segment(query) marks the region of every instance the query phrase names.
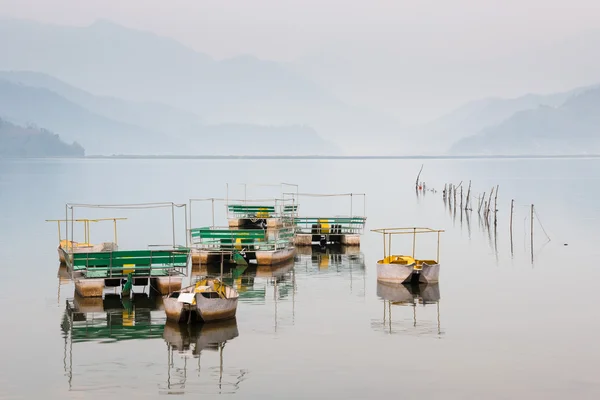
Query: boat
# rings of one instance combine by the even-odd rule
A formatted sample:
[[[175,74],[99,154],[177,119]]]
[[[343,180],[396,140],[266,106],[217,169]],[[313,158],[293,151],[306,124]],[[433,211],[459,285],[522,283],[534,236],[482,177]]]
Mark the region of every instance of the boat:
[[[114,251],[118,250],[118,245],[113,242],[103,242],[98,244],[82,243],[74,241],[66,240],[61,240],[57,249],[60,263],[65,264],[66,262],[65,257],[65,253],[90,253],[101,252]]]
[[[46,222],[56,222],[58,227],[58,232],[59,244],[57,248],[60,264],[66,264],[65,254],[82,253],[89,253],[113,251],[118,250],[116,225],[118,220],[124,220],[127,218],[100,218],[98,219],[84,219],[66,220],[62,219],[52,220],[46,220]],[[90,222],[113,221],[114,227],[114,241],[110,242],[101,242],[96,244],[90,243]],[[74,241],[72,237],[70,241],[68,238],[62,238],[61,227],[61,223],[64,223],[68,229],[67,223],[72,222],[83,223],[84,238],[83,242]],[[71,229],[71,235],[66,234],[66,236],[73,236],[73,233]]]
[[[376,229],[371,231],[383,234],[384,240],[384,257],[377,262],[377,280],[381,282],[398,283],[412,282],[431,283],[435,283],[439,281],[439,272],[440,268],[439,255],[439,246],[440,234],[445,231],[428,228],[422,228],[413,227],[409,228],[390,228]],[[423,234],[426,233],[437,233],[437,255],[436,259],[423,259],[415,257],[416,238],[418,234]],[[396,235],[406,235],[408,234],[413,235],[412,251],[412,255],[398,254],[391,254],[392,242],[392,237]]]
[[[235,317],[236,313],[239,294],[234,288],[223,283],[220,279],[214,278],[208,278],[199,281],[195,284],[169,294],[163,298],[163,303],[167,319],[179,323],[207,322],[230,319]]]

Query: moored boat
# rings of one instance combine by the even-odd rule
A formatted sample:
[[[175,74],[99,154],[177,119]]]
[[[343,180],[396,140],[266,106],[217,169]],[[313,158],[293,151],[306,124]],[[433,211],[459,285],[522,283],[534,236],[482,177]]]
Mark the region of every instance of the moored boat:
[[[228,319],[235,317],[239,295],[235,289],[223,283],[219,279],[213,278],[200,280],[195,284],[174,292],[164,297],[163,302],[165,311],[168,319],[175,322],[182,323],[190,323],[199,321],[208,322]]]
[[[384,257],[377,262],[377,279],[382,282],[397,283],[416,281],[423,283],[438,283],[440,266],[439,259],[439,244],[440,234],[444,230],[436,230],[428,228],[385,228],[372,230],[384,234]],[[436,259],[423,259],[415,258],[416,235],[424,233],[437,233],[438,242]],[[403,234],[413,234],[412,255],[405,255],[401,254],[397,255],[391,254],[392,236]]]
[[[60,264],[66,264],[65,254],[70,254],[72,262],[72,253],[88,253],[112,251],[118,250],[117,239],[117,221],[127,219],[125,218],[101,218],[97,219],[86,219],[64,220],[60,219],[54,220],[46,220],[46,222],[57,222],[59,243],[57,248]],[[90,243],[90,224],[103,221],[113,221],[114,227],[114,241],[110,242],[101,242],[96,244]],[[73,229],[71,229],[71,235],[65,232],[66,238],[62,239],[61,224],[65,224],[65,231],[68,231],[68,222],[72,224],[76,222],[83,224],[84,241],[80,242],[73,240]],[[69,240],[69,235],[72,238]]]

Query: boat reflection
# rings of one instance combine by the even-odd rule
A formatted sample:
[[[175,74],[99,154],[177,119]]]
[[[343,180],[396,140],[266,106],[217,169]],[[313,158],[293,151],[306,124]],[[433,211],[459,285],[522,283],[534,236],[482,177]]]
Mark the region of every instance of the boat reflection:
[[[220,394],[235,393],[239,388],[240,383],[246,379],[247,370],[224,367],[224,346],[239,335],[236,319],[227,320],[198,325],[179,324],[168,321],[164,329],[163,338],[167,344],[168,360],[166,387],[161,388],[160,394],[183,394],[187,391],[215,392]],[[201,356],[203,351],[212,351],[218,353],[219,361],[218,367],[203,367],[201,372]],[[197,374],[188,375],[188,362],[189,358],[193,359],[197,358]],[[176,352],[180,357],[173,357]],[[187,380],[192,377],[192,382]]]
[[[444,333],[441,329],[440,312],[440,292],[439,283],[431,284],[397,284],[381,282],[377,281],[377,294],[383,301],[384,311],[382,320],[374,320],[371,325],[373,329],[382,331],[389,334],[400,333],[406,333],[420,335],[436,334],[439,338]],[[422,315],[418,321],[417,314],[417,308],[424,309],[422,313],[427,317],[423,320]],[[392,309],[401,316],[393,315],[397,319],[394,321],[392,317]],[[436,318],[430,314],[434,308],[436,312]],[[412,312],[407,311],[412,308]]]
[[[84,298],[75,293],[74,297],[66,300],[66,305],[61,324],[61,328],[64,339],[64,355],[63,359],[65,373],[68,378],[69,389],[73,391],[73,369],[73,344],[82,344],[113,343],[131,340],[152,339],[161,339],[165,323],[164,311],[158,310],[157,297],[151,297],[146,294],[135,294],[130,297],[123,297],[119,295],[107,294],[103,297],[93,298]],[[117,387],[120,383],[110,382],[104,382],[100,376],[110,372],[99,370],[94,364],[84,363],[78,365],[84,370],[91,367],[94,373],[89,374],[81,371],[77,376],[88,382],[79,384],[77,390],[104,389],[113,384]],[[94,384],[89,382],[99,382]]]
[[[151,338],[157,338],[161,336],[165,321],[164,314],[158,310],[156,297],[151,297],[146,294],[135,294],[129,298],[107,293],[104,298],[84,298],[75,293],[74,298],[66,300],[66,308],[63,318],[62,328],[66,338],[75,343],[89,341],[95,341],[110,342],[130,339]]]
[[[361,297],[365,297],[366,287],[365,260],[363,254],[358,246],[340,246],[335,246],[319,247],[321,246],[301,247],[296,257],[296,264],[295,268],[298,275],[337,275],[349,281],[349,285],[350,293],[355,294]]]

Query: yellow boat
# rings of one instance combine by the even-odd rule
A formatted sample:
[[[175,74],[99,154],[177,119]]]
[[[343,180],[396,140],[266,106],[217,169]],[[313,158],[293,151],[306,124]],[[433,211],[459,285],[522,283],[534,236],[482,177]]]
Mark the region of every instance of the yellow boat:
[[[384,257],[377,262],[377,279],[382,282],[401,283],[417,280],[423,283],[433,283],[438,282],[440,265],[439,260],[439,245],[440,233],[445,232],[442,230],[436,230],[428,228],[413,228],[387,228],[371,230],[383,234],[384,250]],[[437,251],[437,259],[421,259],[415,258],[416,235],[423,233],[437,233],[438,242]],[[412,255],[395,255],[391,254],[392,239],[393,235],[403,235],[409,234],[413,235]]]

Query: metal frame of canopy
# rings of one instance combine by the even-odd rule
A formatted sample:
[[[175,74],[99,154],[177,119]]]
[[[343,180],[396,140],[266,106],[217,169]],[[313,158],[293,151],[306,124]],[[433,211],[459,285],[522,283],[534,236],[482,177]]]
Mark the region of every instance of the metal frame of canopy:
[[[172,246],[176,249],[175,220],[175,208],[184,208],[185,216],[184,220],[186,233],[185,237],[186,243],[186,247],[188,246],[187,223],[187,204],[179,204],[172,202],[158,202],[154,203],[122,204],[88,204],[66,203],[65,206],[65,221],[71,222],[71,230],[69,231],[69,224],[65,223],[66,231],[65,237],[69,241],[69,232],[71,233],[71,242],[73,241],[74,229],[74,222],[79,220],[74,219],[74,208],[100,209],[113,209],[128,210],[143,209],[166,208],[171,208],[172,235],[173,241]],[[115,223],[115,240],[117,236],[116,229],[116,220]],[[71,217],[69,220],[69,209],[70,211]],[[115,218],[106,218],[112,220]]]
[[[59,245],[62,240],[61,223],[64,222],[65,224],[66,233],[65,240],[69,241],[68,240],[68,235],[67,231],[69,222],[80,222],[84,224],[84,243],[90,243],[90,222],[113,221],[114,225],[114,243],[118,243],[117,240],[117,221],[122,220],[127,220],[127,218],[117,217],[112,218],[108,218],[86,219],[77,219],[73,221],[66,219],[57,219],[45,220],[45,222],[57,222],[58,227],[58,231]]]
[[[280,189],[281,198],[284,199],[284,187],[296,187],[296,193],[298,193],[299,188],[299,184],[286,183],[272,184],[250,183],[238,183],[238,185],[244,186],[244,202],[248,201],[247,200],[247,189],[250,185],[250,187],[279,187]],[[226,183],[227,198],[229,201],[229,187],[229,183]],[[228,200],[226,205],[230,205]]]
[[[401,228],[384,228],[374,229],[370,231],[378,233],[383,234],[384,259],[389,256],[391,256],[391,252],[392,236],[397,235],[404,235],[408,234],[413,235],[412,252],[412,257],[415,258],[416,234],[437,233],[437,258],[436,260],[439,264],[440,252],[440,234],[446,231],[442,230],[438,230],[429,228],[417,227],[403,227]],[[386,237],[387,235],[388,242],[387,253],[386,250]]]
[[[283,197],[287,196],[291,196],[296,202],[298,205],[300,196],[307,197],[350,197],[350,217],[355,217],[354,213],[354,196],[363,196],[363,213],[362,217],[366,219],[366,193],[338,193],[330,194],[308,193],[300,193],[297,191],[296,193],[290,192],[282,193]],[[362,216],[355,216],[360,217]]]
[[[192,218],[193,202],[211,202],[212,222],[211,226],[215,228],[215,202],[224,202],[226,215],[229,219],[229,206],[234,204],[229,203],[233,200],[236,204],[259,203],[274,203],[275,211],[278,216],[283,214],[283,208],[287,205],[284,203],[292,201],[292,205],[295,205],[291,199],[279,198],[274,198],[254,199],[250,200],[246,199],[213,198],[212,198],[193,198],[189,200],[189,227],[191,228],[193,223]],[[278,206],[280,210],[278,212]]]

